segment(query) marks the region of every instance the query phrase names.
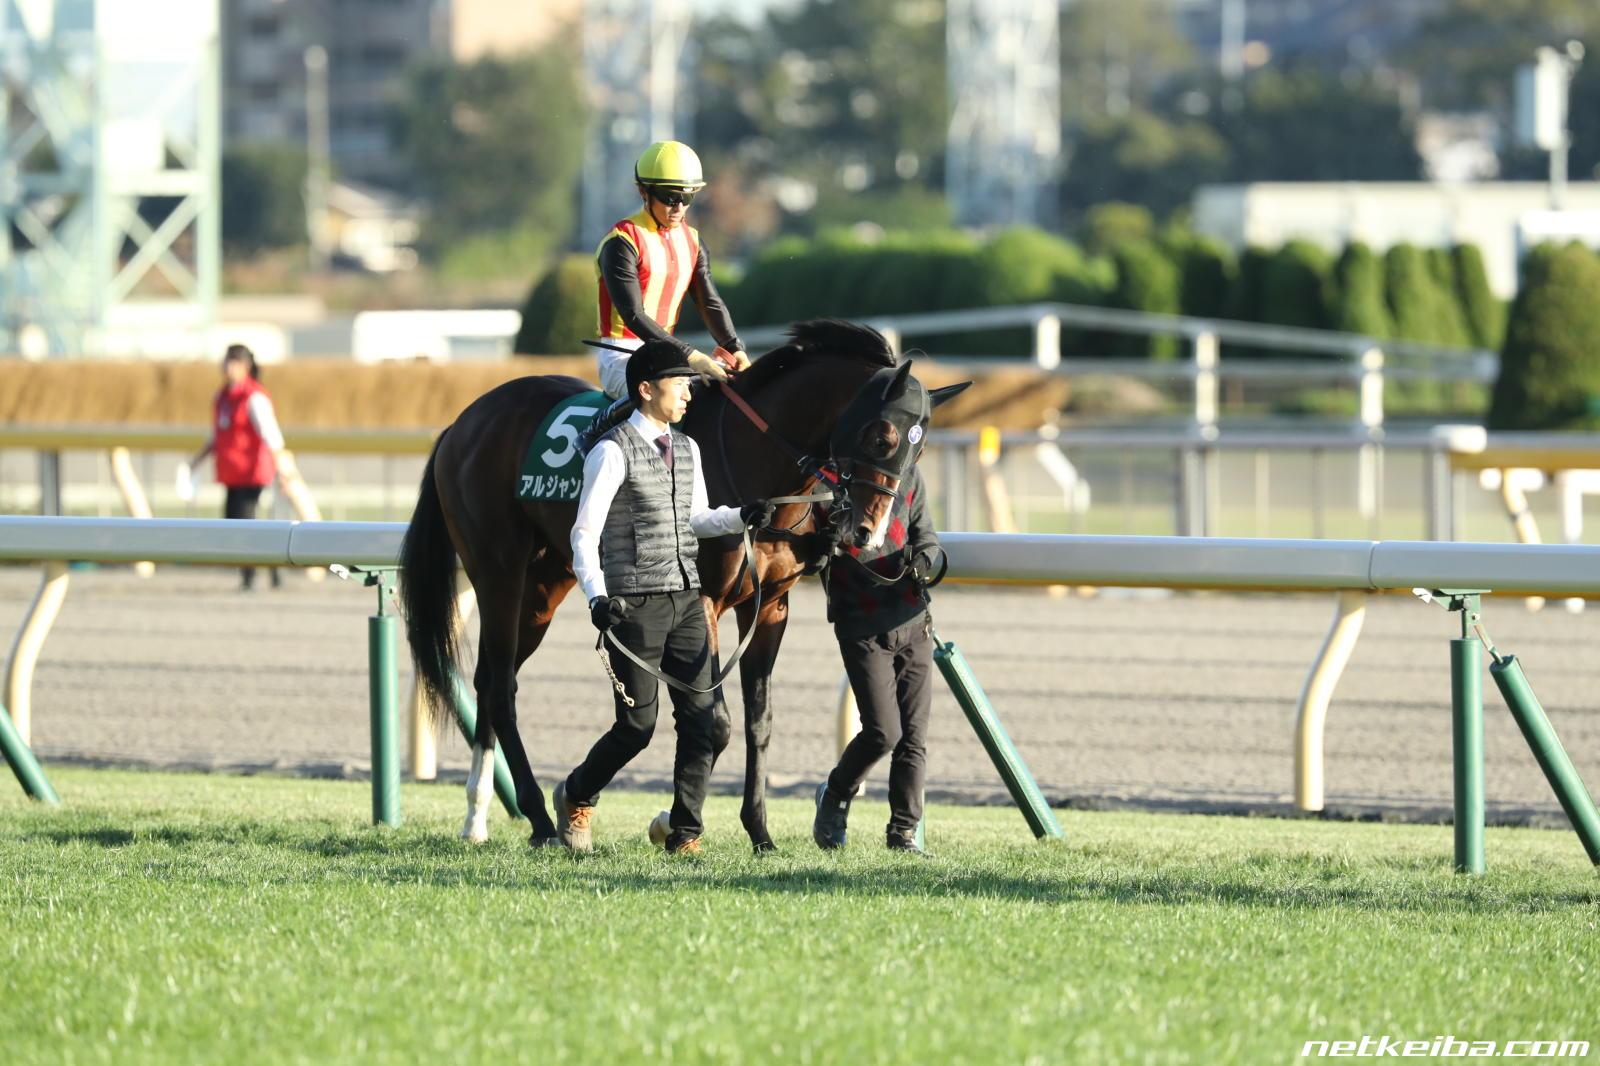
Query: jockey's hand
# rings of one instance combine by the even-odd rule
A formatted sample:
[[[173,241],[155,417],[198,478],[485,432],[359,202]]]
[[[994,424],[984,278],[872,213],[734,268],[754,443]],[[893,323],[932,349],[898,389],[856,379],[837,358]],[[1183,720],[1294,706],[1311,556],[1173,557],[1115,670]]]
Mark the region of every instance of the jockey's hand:
[[[934,571],[934,560],[931,553],[924,551],[917,554],[911,561],[910,568],[913,579],[919,586],[926,586],[932,578]]]
[[[804,545],[807,552],[819,558],[827,558],[835,554],[843,538],[843,531],[831,525],[826,525],[819,529],[804,536]]]
[[[721,361],[697,350],[691,353],[687,358],[688,365],[701,375],[718,380],[727,380],[729,376],[728,370]]]
[[[740,515],[747,531],[754,532],[764,529],[771,525],[775,515],[776,507],[770,501],[762,499],[754,501],[743,506],[740,510]]]
[[[623,600],[604,596],[598,596],[590,601],[591,622],[603,633],[622,620],[627,615],[627,605]]]
[[[733,351],[728,350],[719,346],[712,356],[722,362],[731,372],[736,374],[749,368],[750,360],[748,356],[742,349]]]

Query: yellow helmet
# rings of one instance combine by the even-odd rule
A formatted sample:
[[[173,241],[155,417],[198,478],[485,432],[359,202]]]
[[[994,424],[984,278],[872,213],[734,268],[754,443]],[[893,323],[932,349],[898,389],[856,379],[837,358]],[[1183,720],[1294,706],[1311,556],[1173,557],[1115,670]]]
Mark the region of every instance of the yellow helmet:
[[[668,140],[652,143],[641,155],[635,165],[635,181],[646,186],[667,186],[689,190],[698,190],[705,187],[700,159],[693,150],[681,142]]]

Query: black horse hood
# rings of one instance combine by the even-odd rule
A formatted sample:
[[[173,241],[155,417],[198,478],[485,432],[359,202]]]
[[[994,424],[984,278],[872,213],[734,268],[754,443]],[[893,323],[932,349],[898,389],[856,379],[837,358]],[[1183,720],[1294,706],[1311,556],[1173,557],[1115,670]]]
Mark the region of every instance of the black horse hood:
[[[905,477],[921,453],[933,409],[967,388],[971,381],[930,391],[912,375],[910,360],[895,368],[884,368],[873,375],[841,413],[829,441],[834,460],[864,466],[899,480]]]

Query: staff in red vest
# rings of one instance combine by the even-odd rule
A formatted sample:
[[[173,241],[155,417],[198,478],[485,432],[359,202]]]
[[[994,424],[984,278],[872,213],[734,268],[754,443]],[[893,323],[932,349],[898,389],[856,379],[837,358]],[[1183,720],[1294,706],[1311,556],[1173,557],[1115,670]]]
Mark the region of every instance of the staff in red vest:
[[[296,476],[293,458],[287,451],[270,396],[260,385],[260,370],[250,349],[241,343],[229,346],[222,362],[223,385],[214,400],[212,437],[190,463],[195,467],[208,455],[214,455],[216,478],[226,488],[225,519],[255,519],[263,490],[272,483],[281,466],[284,477]],[[247,591],[253,586],[254,568],[241,569],[241,587]],[[270,571],[273,588],[281,586],[281,576],[276,568]]]

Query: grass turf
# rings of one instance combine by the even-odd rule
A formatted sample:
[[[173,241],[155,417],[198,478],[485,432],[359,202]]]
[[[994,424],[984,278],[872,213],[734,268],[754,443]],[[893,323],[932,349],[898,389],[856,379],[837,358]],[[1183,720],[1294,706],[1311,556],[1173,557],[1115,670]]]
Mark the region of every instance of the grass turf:
[[[461,787],[406,785],[402,829],[369,828],[369,792],[364,783],[55,769],[53,777],[69,806],[46,810],[0,787],[0,1031],[7,1063],[368,1061],[705,1062],[1289,1062],[1304,1042],[1386,1034],[1405,1039],[1600,1039],[1592,978],[1600,966],[1600,884],[1571,833],[1509,829],[1488,831],[1489,875],[1475,880],[1451,874],[1449,828],[1126,813],[1064,813],[1065,845],[1035,844],[1013,809],[932,807],[927,861],[879,848],[883,804],[858,802],[851,848],[826,856],[809,844],[809,803],[778,800],[770,812],[782,853],[757,859],[748,852],[731,797],[711,801],[707,854],[700,860],[668,859],[645,844],[642,830],[662,796],[608,794],[596,815],[598,853],[587,858],[525,848],[523,834],[496,811],[491,844],[472,850],[457,841]]]

